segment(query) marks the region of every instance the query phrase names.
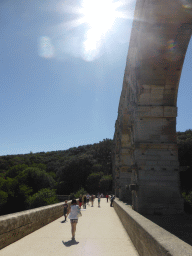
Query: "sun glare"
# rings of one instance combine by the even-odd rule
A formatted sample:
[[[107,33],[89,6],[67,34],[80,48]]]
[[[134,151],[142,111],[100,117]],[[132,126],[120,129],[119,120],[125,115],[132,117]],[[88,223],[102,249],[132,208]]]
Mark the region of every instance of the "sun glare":
[[[116,17],[116,7],[114,3],[110,0],[98,0],[96,1],[84,0],[82,5],[83,9],[82,8],[82,13],[84,16],[85,21],[90,27],[90,28],[95,30],[98,32],[102,33],[102,34],[107,32],[110,29],[114,22]]]
[[[75,29],[80,26],[84,24],[85,31],[82,34],[82,29],[80,34],[76,36],[79,37],[79,42],[78,46],[79,54],[84,60],[88,61],[92,61],[99,57],[102,53],[104,49],[104,45],[107,40],[110,31],[113,31],[113,34],[118,25],[118,18],[124,19],[128,19],[132,20],[133,16],[133,12],[130,8],[135,0],[81,0],[80,4],[75,4],[74,0],[70,5],[67,1],[62,3],[62,5],[59,5],[59,11],[68,13],[73,15],[77,14],[76,17],[72,20],[69,19],[61,24],[61,29],[63,28],[67,31]],[[73,39],[67,38],[68,42]]]
[[[84,52],[86,57],[89,61],[94,59],[96,56],[98,52],[98,48],[101,43],[100,41],[105,39],[104,38],[105,34],[110,30],[114,23],[116,18],[121,16],[119,12],[118,13],[117,8],[121,5],[120,2],[115,2],[114,4],[113,0],[83,0],[82,5],[82,9],[81,14],[82,12],[84,22],[87,24],[89,28],[86,34],[86,38],[84,44]]]

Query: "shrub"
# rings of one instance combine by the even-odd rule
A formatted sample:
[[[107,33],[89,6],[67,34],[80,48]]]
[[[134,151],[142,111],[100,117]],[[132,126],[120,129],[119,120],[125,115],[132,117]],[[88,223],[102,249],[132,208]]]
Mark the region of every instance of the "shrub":
[[[101,177],[99,184],[100,188],[100,192],[104,192],[105,193],[110,190],[112,189],[112,176],[110,175],[105,175]]]
[[[53,189],[44,188],[44,189],[39,190],[39,191],[31,196],[26,200],[27,208],[30,209],[35,208],[52,204],[58,203],[60,201],[57,198],[55,190]]]
[[[186,192],[183,192],[182,195],[184,199],[184,208],[185,212],[190,213],[192,213],[192,191],[190,191],[189,194],[186,194]]]
[[[80,195],[82,195],[82,196],[87,194],[87,192],[88,191],[84,190],[84,188],[81,188],[80,190],[76,192],[75,197],[75,198],[79,198]]]
[[[70,193],[70,200],[75,199],[75,194],[74,193]]]

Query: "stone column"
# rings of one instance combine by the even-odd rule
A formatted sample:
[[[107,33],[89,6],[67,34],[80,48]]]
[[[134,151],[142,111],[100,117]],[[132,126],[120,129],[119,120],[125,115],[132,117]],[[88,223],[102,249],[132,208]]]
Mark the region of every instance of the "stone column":
[[[192,25],[191,5],[178,0],[159,0],[149,1],[137,0],[126,65],[123,86],[119,104],[118,117],[118,124],[116,128],[115,134],[118,133],[119,142],[118,155],[118,163],[114,163],[118,170],[118,185],[121,189],[120,196],[122,199],[126,194],[125,183],[129,183],[131,178],[131,183],[135,184],[135,188],[132,192],[132,200],[133,208],[137,211],[144,214],[175,214],[183,212],[183,201],[181,197],[179,186],[179,167],[176,134],[177,96],[180,77],[187,48],[192,32],[191,23]]]
[[[178,178],[179,168],[178,155],[176,141],[175,121],[177,112],[175,107],[160,106],[154,107],[143,107],[139,106],[136,113],[135,134],[135,149],[134,153],[135,157],[135,162],[137,167],[133,172],[132,177],[132,181],[138,185],[138,190],[133,192],[133,208],[140,213],[149,214],[177,214],[183,212],[183,203],[179,188],[179,176]]]

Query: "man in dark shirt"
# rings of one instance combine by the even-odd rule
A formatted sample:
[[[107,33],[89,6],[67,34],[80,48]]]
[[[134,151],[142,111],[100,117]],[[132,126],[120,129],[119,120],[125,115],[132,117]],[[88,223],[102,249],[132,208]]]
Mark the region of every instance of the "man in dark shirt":
[[[67,200],[65,200],[65,204],[63,205],[64,209],[64,212],[65,222],[67,217],[68,211],[68,207]]]
[[[111,195],[111,202],[110,206],[112,207],[113,206],[113,202],[115,198],[115,196],[113,195]]]

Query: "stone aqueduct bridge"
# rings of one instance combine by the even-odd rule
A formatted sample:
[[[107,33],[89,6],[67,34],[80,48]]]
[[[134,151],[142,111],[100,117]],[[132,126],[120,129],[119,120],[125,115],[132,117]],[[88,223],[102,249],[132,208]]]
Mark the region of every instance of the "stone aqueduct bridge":
[[[179,170],[178,153],[176,141],[177,93],[184,60],[187,48],[192,32],[192,0],[137,0],[126,65],[122,90],[115,129],[114,139],[115,149],[113,153],[113,165],[114,187],[115,192],[118,197],[132,203],[134,209],[140,213],[151,214],[174,214],[183,212],[183,202],[180,195],[179,186]],[[136,184],[131,186],[132,192],[127,189],[128,184]]]

